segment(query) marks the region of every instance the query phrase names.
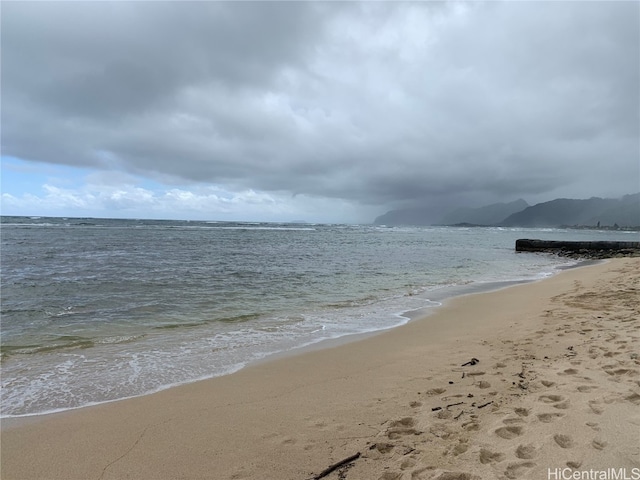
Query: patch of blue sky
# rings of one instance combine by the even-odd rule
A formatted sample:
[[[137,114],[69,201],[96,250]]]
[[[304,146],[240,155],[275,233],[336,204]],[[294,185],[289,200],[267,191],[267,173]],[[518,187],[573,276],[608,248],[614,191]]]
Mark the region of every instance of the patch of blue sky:
[[[1,185],[2,193],[6,193],[16,197],[20,197],[26,194],[40,195],[44,184],[48,184],[63,188],[73,188],[83,183],[83,179],[89,173],[88,169],[62,165],[48,164],[23,160],[15,157],[3,156],[0,159]]]
[[[66,189],[78,189],[95,182],[100,183],[112,183],[114,179],[109,179],[110,174],[114,174],[119,183],[134,185],[155,192],[163,190],[164,186],[152,180],[146,178],[124,174],[108,170],[38,162],[26,161],[16,157],[8,156],[0,157],[1,188],[2,192],[18,197],[28,194],[39,196],[43,193],[43,186],[48,185]]]

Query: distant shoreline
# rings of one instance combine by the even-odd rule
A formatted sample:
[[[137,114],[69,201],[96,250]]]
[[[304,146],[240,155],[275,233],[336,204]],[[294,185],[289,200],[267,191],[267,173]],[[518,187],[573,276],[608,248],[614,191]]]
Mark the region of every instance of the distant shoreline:
[[[524,229],[529,228],[534,229],[545,228],[549,228],[563,230],[582,230],[605,231],[619,231],[640,232],[640,226],[606,226],[584,225],[563,225],[551,227],[542,225],[543,226],[520,227],[497,225],[486,225],[466,223],[460,223],[456,224],[444,225],[434,224],[432,226],[450,227],[473,228],[522,228]]]

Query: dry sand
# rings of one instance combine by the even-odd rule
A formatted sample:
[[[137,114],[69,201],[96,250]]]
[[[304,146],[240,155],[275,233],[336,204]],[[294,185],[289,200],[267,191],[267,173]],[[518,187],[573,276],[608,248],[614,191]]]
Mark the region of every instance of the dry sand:
[[[361,456],[323,478],[372,480],[419,479],[569,478],[567,467],[583,471],[625,468],[629,477],[640,470],[640,259],[615,259],[603,264],[565,271],[547,280],[490,293],[457,298],[430,316],[385,333],[349,344],[266,362],[228,376],[176,388],[152,395],[63,413],[2,422],[1,479],[96,479],[208,479],[303,480],[312,478],[330,465],[359,452]],[[473,358],[480,359],[475,365],[461,366]]]

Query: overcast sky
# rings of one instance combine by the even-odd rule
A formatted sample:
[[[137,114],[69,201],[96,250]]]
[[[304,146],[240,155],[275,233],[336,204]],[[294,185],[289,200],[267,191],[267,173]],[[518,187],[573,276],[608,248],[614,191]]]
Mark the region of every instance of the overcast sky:
[[[570,2],[363,2],[1,2],[2,93],[2,214],[234,220],[349,222],[368,223],[389,209],[423,204],[445,213],[450,207],[526,199],[530,204],[555,198],[617,197],[640,190],[640,3],[634,1]]]

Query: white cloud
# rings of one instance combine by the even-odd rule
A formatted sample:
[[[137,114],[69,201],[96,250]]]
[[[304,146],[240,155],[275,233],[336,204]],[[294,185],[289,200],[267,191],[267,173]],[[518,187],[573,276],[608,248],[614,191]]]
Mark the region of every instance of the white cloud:
[[[234,192],[213,186],[190,189],[177,188],[152,190],[129,184],[95,184],[96,178],[105,179],[103,175],[91,175],[92,182],[76,188],[63,188],[48,184],[42,185],[42,192],[37,195],[29,193],[18,196],[7,193],[2,194],[2,210],[4,215],[42,215],[55,216],[139,218],[182,218],[198,220],[213,220],[288,221],[305,220],[311,215],[310,221],[356,223],[362,221],[362,211],[345,202],[304,196],[294,196],[261,192],[250,189]],[[366,212],[371,216],[375,212]]]

